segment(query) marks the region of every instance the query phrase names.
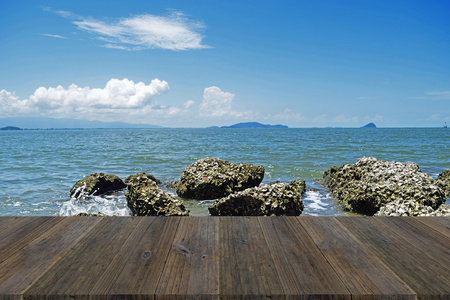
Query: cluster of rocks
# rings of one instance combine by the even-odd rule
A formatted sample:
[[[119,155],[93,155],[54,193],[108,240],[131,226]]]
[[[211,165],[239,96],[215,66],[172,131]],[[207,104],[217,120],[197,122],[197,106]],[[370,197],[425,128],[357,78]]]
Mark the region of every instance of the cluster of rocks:
[[[178,197],[199,200],[217,200],[209,206],[210,215],[249,215],[254,216],[271,215],[300,215],[303,210],[302,196],[305,190],[305,183],[302,179],[286,183],[261,184],[264,176],[264,167],[260,165],[254,165],[243,163],[235,164],[215,158],[208,157],[197,161],[184,169],[180,181],[169,184],[176,189]],[[126,198],[128,206],[134,216],[151,216],[164,215],[171,216],[175,215],[182,216],[190,215],[182,200],[174,198],[159,187],[161,183],[153,176],[145,173],[129,176],[124,182],[116,176],[111,174],[95,173],[77,182],[71,190],[71,197],[81,199],[115,190],[119,190],[127,187]],[[108,188],[106,183],[111,183]]]
[[[448,191],[450,176],[450,170],[444,171],[436,180],[421,171],[417,164],[410,162],[404,163],[389,161],[383,161],[364,157],[357,160],[355,164],[346,164],[340,167],[332,167],[324,173],[323,180],[333,195],[341,204],[344,209],[351,211],[368,215],[390,216],[399,215],[421,216],[426,215],[450,215],[450,211],[447,205],[442,206],[448,196]]]
[[[240,163],[236,164],[215,158],[209,157],[197,161],[185,168],[179,181],[165,185],[174,189],[179,197],[173,197],[160,188],[161,182],[152,175],[143,173],[130,176],[124,181],[112,174],[94,173],[77,182],[70,191],[71,198],[84,199],[111,191],[127,188],[126,196],[127,204],[134,216],[157,216],[161,215],[172,216],[185,216],[190,214],[185,207],[181,198],[201,200],[216,200],[207,208],[212,216],[267,216],[284,215],[297,216],[301,214],[304,208],[302,199],[305,188],[305,181],[299,179],[288,183],[261,184],[265,171],[263,166]],[[333,167],[323,173],[323,181],[345,210],[367,215],[388,216],[450,216],[450,205],[444,205],[446,198],[450,197],[450,169],[443,171],[436,180],[421,171],[417,164],[411,162],[403,163],[392,161],[383,161],[368,157],[364,157],[357,160],[355,164],[348,164],[338,167]]]

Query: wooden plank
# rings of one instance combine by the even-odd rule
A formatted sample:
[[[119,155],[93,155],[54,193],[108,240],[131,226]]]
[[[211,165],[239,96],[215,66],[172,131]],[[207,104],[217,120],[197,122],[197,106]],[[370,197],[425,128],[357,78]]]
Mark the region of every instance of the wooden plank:
[[[394,273],[363,244],[359,241],[341,224],[334,218],[303,217],[297,219],[306,230],[327,260],[331,265],[352,295],[352,299],[388,299],[392,298],[401,299],[415,299],[416,297],[414,292]]]
[[[270,253],[263,233],[256,217],[219,217],[219,254],[219,270],[220,278],[219,282],[220,298],[238,298],[253,299],[267,297],[274,299],[280,299],[284,298],[284,291],[279,278],[275,264]]]
[[[39,228],[47,230],[40,233],[37,237],[0,264],[1,275],[0,276],[0,295],[10,295],[18,298],[47,270],[58,260],[91,228],[99,221],[94,218],[64,218],[52,217],[53,222],[46,222],[54,225],[50,228]]]
[[[115,256],[124,244],[140,220],[139,218],[127,217],[106,217],[101,219],[74,247],[67,251],[65,256],[61,259],[51,268],[33,285],[24,293],[24,299],[37,299],[41,298],[50,299],[88,299],[90,291],[95,285],[98,279],[107,268]]]
[[[419,221],[418,218],[407,217],[399,218],[377,218],[375,219],[390,227],[391,230],[404,237],[408,237],[408,242],[418,249],[441,265],[443,268],[447,269],[447,274],[450,275],[450,238],[442,234]]]
[[[27,245],[30,241],[35,239],[39,235],[45,232],[62,220],[54,217],[18,217],[16,218],[6,218],[1,227],[0,228],[0,263]]]
[[[106,295],[110,298],[116,295],[133,296],[138,296],[142,299],[149,298],[153,299],[157,286],[176,232],[181,218],[179,217],[142,217],[141,221],[136,227],[132,234],[105,272],[102,275],[90,293],[91,299],[99,299]]]
[[[336,273],[322,254],[306,231],[299,223],[296,217],[277,217],[273,218],[258,218],[265,235],[268,247],[273,258],[284,289],[288,298],[296,298],[300,295],[305,298],[310,299],[320,299],[328,296],[333,299],[350,299],[351,295]]]
[[[2,231],[12,224],[17,223],[17,219],[20,217],[6,216],[0,216],[0,235]]]
[[[424,254],[422,250],[417,248],[409,242],[409,236],[402,236],[398,234],[389,226],[379,218],[369,217],[337,217],[337,220],[342,224],[374,253],[416,293],[419,299],[448,299],[450,292],[450,278],[446,269],[441,266],[437,261]]]
[[[435,230],[440,232],[440,233],[445,235],[450,238],[450,218],[448,217],[436,217],[432,216],[434,217],[421,217],[415,218],[419,221],[427,225],[431,228]]]
[[[173,299],[190,297],[198,299],[218,299],[219,295],[219,287],[218,228],[219,218],[197,217],[190,217],[188,218],[182,218],[179,225],[165,266],[157,287],[155,299]]]

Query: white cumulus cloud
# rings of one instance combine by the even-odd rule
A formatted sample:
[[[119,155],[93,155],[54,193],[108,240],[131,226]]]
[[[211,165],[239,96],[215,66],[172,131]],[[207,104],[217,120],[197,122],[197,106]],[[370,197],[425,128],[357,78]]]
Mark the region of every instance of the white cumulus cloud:
[[[168,82],[157,79],[152,80],[150,84],[146,84],[142,82],[135,83],[134,81],[125,78],[121,80],[117,79],[112,79],[107,82],[104,88],[79,87],[78,85],[73,84],[66,88],[62,86],[52,87],[40,87],[27,99],[21,100],[13,93],[4,90],[0,91],[0,103],[2,107],[0,115],[4,116],[19,115],[36,115],[54,117],[64,117],[94,119],[103,119],[110,120],[116,116],[123,115],[122,119],[130,115],[142,114],[162,109],[152,102],[156,96],[169,90]],[[162,107],[166,110],[173,114],[175,109],[169,107]]]
[[[233,110],[233,102],[235,95],[231,93],[222,91],[219,87],[213,86],[204,89],[203,100],[199,107],[199,115],[202,117],[214,118],[223,117],[234,117],[239,118],[248,117],[250,113],[246,112],[238,112]]]

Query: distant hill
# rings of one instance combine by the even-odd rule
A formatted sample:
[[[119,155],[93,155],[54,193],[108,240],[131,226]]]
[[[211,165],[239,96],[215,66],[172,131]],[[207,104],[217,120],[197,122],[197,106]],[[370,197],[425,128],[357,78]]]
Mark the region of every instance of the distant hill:
[[[223,126],[218,128],[288,128],[288,126],[284,125],[271,125],[263,124],[256,122],[246,122],[242,123],[238,123],[230,126]],[[215,127],[210,127],[213,128],[217,128],[217,126],[213,126]]]
[[[20,128],[19,127],[11,126],[10,126],[5,126],[7,127],[0,128],[0,130],[24,130]]]
[[[22,117],[12,117],[8,118],[0,118],[0,127],[10,126],[11,127],[19,127],[25,129],[75,129],[80,128],[84,129],[101,128],[163,128],[155,125],[143,124],[131,124],[120,122],[106,122],[83,120],[65,118],[65,119],[44,118],[38,117],[28,117],[30,118]]]
[[[376,128],[376,125],[373,123],[369,123],[365,125],[360,128]]]

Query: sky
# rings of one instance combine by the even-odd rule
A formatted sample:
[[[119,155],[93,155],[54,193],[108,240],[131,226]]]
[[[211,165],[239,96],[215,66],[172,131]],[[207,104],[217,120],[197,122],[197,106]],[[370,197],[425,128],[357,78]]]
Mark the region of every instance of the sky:
[[[258,1],[197,1],[129,1],[44,0],[10,1],[0,0],[0,117],[35,117],[68,118],[139,124],[150,124],[168,127],[197,127],[220,126],[253,121],[268,124],[283,124],[292,127],[360,127],[372,121],[379,127],[441,127],[450,121],[450,1],[438,0],[417,1],[411,0],[382,1],[378,0]]]

